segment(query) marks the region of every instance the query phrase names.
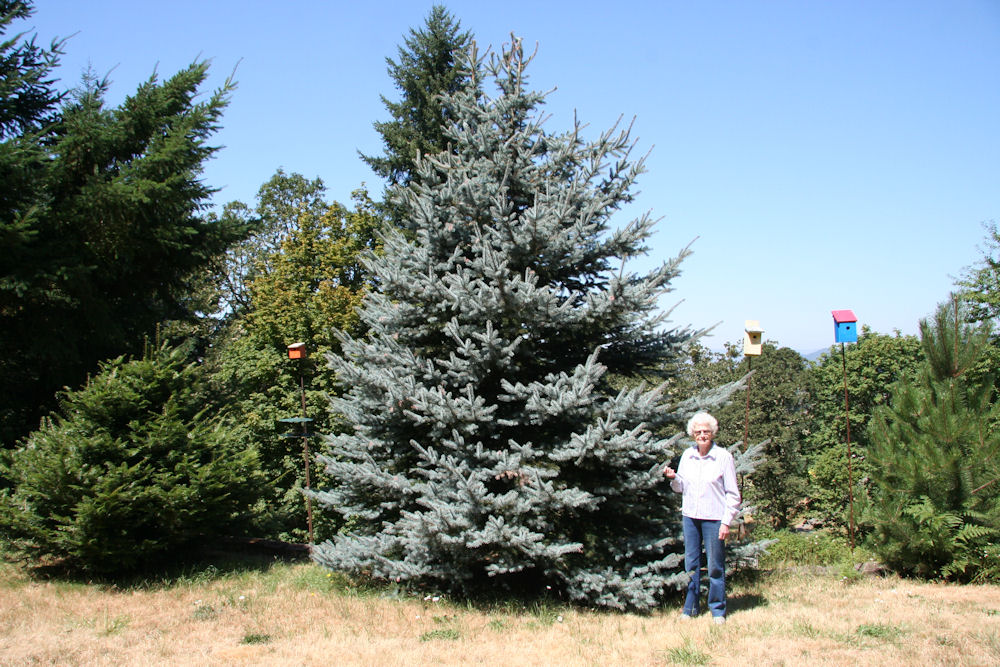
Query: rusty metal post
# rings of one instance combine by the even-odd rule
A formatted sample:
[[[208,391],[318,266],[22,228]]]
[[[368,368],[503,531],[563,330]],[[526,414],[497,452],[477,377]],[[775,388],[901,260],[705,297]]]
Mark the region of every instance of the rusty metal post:
[[[304,387],[304,372],[301,362],[299,366],[300,374],[300,388],[302,415],[303,420],[302,425],[303,431],[302,435],[305,479],[305,488],[307,492],[311,491],[310,470],[310,452],[308,442],[308,433],[306,411],[306,399]],[[310,493],[305,494],[307,513],[308,535],[310,545],[314,544],[313,519],[312,503]]]
[[[849,409],[848,387],[847,382],[846,359],[845,345],[842,341],[841,344],[844,388],[847,453],[848,485],[849,499],[849,524],[850,546],[853,554],[855,546],[855,531],[854,508],[853,485],[852,460]]]

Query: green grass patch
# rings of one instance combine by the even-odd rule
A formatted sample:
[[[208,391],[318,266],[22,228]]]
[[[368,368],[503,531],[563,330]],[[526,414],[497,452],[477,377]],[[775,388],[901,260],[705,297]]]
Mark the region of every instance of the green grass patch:
[[[795,635],[808,638],[816,638],[821,636],[822,632],[811,624],[805,621],[799,620],[795,620],[792,626],[792,630]]]
[[[423,642],[439,640],[457,640],[460,638],[460,634],[458,630],[453,628],[446,628],[426,632],[419,636],[419,640]]]
[[[509,622],[504,619],[491,619],[487,625],[491,630],[498,632],[505,630],[509,627]]]
[[[905,632],[900,627],[888,624],[861,624],[856,628],[856,632],[859,636],[877,639],[887,641],[894,641],[900,637]]]
[[[711,660],[711,656],[706,652],[699,649],[691,640],[687,640],[683,646],[671,648],[666,651],[666,657],[668,661],[673,664],[690,665],[703,665],[708,664]]]
[[[241,641],[241,644],[253,645],[258,644],[268,644],[272,639],[272,635],[263,633],[246,633]]]
[[[204,621],[215,619],[219,614],[219,611],[212,605],[208,604],[197,604],[192,615],[195,620]]]

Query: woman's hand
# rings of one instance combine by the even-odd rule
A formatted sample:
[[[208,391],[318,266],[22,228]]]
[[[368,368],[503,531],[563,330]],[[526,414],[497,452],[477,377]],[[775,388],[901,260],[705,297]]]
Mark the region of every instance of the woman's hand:
[[[664,469],[663,473],[669,480],[675,478],[676,474],[675,470],[668,466]]]
[[[719,539],[725,541],[727,538],[730,533],[730,527],[724,524],[720,524],[718,534]]]

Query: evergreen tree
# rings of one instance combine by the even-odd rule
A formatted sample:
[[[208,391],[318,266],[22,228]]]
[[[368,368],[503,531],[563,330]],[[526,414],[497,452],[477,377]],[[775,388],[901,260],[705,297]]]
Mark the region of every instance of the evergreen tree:
[[[56,67],[62,47],[62,40],[55,41],[47,48],[38,47],[34,38],[26,39],[20,34],[12,38],[0,41],[0,139],[28,135],[44,127],[55,118],[57,108],[62,98],[53,88],[52,70]],[[0,0],[0,38],[7,34],[9,27],[14,21],[26,19],[33,13],[32,2],[25,0]]]
[[[217,126],[231,88],[229,84],[202,101],[195,100],[207,74],[207,64],[197,62],[161,83],[154,75],[118,108],[107,109],[103,101],[108,82],[89,78],[53,116],[53,103],[59,96],[46,86],[53,56],[30,50],[19,62],[31,72],[0,67],[0,88],[32,88],[37,112],[14,115],[0,148],[0,345],[7,351],[0,359],[0,383],[17,391],[8,392],[0,405],[1,438],[7,447],[37,425],[39,417],[53,407],[55,392],[65,386],[76,386],[105,359],[141,349],[142,339],[164,320],[195,321],[208,306],[203,299],[206,273],[228,245],[246,233],[242,226],[208,219],[201,214],[213,190],[200,180],[202,165],[216,150],[206,142]]]
[[[14,22],[29,17],[33,10],[30,2],[0,0],[0,139],[0,343],[4,344],[6,360],[0,362],[0,382],[11,391],[2,391],[0,402],[0,445],[6,445],[28,430],[33,420],[24,416],[31,411],[31,402],[18,402],[16,394],[26,389],[15,381],[31,376],[27,365],[15,372],[12,367],[18,365],[16,348],[12,348],[4,333],[19,307],[18,302],[28,286],[23,276],[30,275],[40,258],[30,252],[40,221],[39,203],[44,201],[44,174],[47,154],[43,146],[44,131],[53,119],[62,97],[52,89],[51,72],[58,62],[59,44],[55,43],[48,50],[38,47],[33,39],[25,40],[22,34],[7,39],[6,34]]]
[[[926,359],[916,379],[900,381],[894,388],[891,405],[880,408],[869,430],[871,469],[876,489],[871,514],[874,525],[873,546],[885,563],[903,574],[960,580],[1000,578],[1000,428],[1000,408],[992,377],[979,378],[969,373],[979,362],[989,346],[989,325],[967,325],[958,301],[940,306],[933,319],[920,321],[921,342]]]
[[[0,496],[0,534],[7,539],[8,549],[36,558],[47,556],[63,559],[68,565],[92,572],[108,574],[141,569],[179,557],[198,548],[204,540],[223,535],[246,520],[247,509],[256,496],[258,480],[255,454],[241,447],[211,409],[213,402],[201,367],[186,363],[184,350],[162,347],[133,362],[121,358],[102,364],[101,371],[81,389],[63,393],[60,412],[44,420],[42,427],[28,438],[24,446],[10,453],[8,465],[0,465],[0,471],[14,489]]]
[[[424,29],[411,29],[404,46],[399,47],[398,63],[387,57],[388,73],[403,96],[398,102],[381,99],[394,120],[375,122],[374,127],[382,137],[385,147],[383,156],[362,156],[363,160],[391,184],[407,184],[416,174],[415,166],[418,155],[433,155],[447,147],[448,139],[444,130],[454,119],[454,112],[447,101],[448,97],[472,83],[466,72],[459,66],[457,58],[471,43],[471,33],[460,30],[460,22],[454,19],[442,5],[435,5],[426,19]]]
[[[333,486],[315,497],[347,520],[352,530],[314,548],[314,559],[332,568],[461,593],[496,587],[538,593],[548,586],[571,600],[591,605],[647,610],[686,584],[678,498],[664,481],[661,469],[676,451],[679,438],[659,439],[650,432],[676,422],[709,400],[666,404],[663,386],[612,391],[608,373],[671,377],[692,331],[660,329],[666,314],[656,312],[657,297],[668,291],[686,251],[645,276],[626,271],[625,260],[643,253],[653,224],[648,214],[612,232],[611,214],[632,200],[631,189],[644,164],[631,159],[629,131],[612,130],[586,142],[578,126],[563,134],[544,133],[537,113],[544,96],[526,89],[526,62],[519,40],[499,54],[482,61],[471,55],[470,73],[478,81],[486,71],[499,89],[492,99],[471,85],[445,101],[457,120],[447,130],[452,149],[418,161],[419,179],[397,192],[407,229],[386,232],[384,255],[368,259],[380,290],[367,296],[361,318],[370,331],[364,338],[343,335],[343,353],[329,358],[346,393],[331,403],[350,425],[345,433],[328,437],[329,455],[323,458]],[[720,401],[733,387],[713,393]]]

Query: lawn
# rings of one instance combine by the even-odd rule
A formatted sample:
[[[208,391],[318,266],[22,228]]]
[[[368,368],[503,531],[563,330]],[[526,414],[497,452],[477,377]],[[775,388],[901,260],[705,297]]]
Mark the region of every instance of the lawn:
[[[729,623],[716,627],[707,615],[683,623],[674,607],[648,615],[595,612],[556,603],[469,605],[432,595],[413,597],[392,590],[355,587],[307,561],[242,561],[222,566],[200,566],[166,580],[111,585],[32,575],[11,565],[0,566],[0,665],[546,665],[853,665],[1000,665],[1000,586],[961,586],[903,580],[893,577],[846,577],[821,568],[781,568],[731,582]]]

